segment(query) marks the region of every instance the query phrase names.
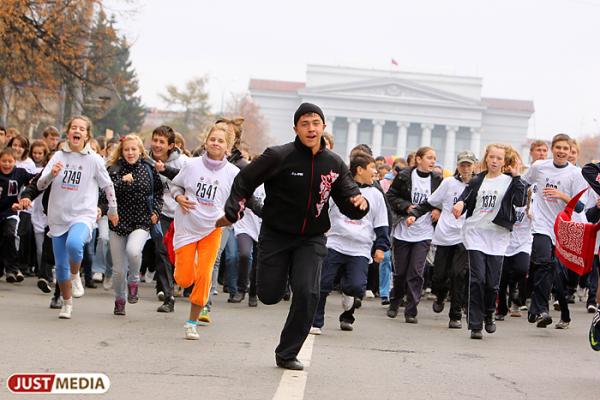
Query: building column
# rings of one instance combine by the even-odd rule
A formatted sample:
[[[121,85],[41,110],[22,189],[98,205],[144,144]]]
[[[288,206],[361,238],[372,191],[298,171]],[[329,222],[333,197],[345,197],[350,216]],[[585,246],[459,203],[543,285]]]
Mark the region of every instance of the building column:
[[[409,122],[397,122],[398,132],[396,151],[396,156],[399,157],[403,157],[403,158],[407,156],[406,152],[407,150],[407,130],[410,124]]]
[[[382,131],[384,123],[385,125],[385,120],[372,120],[373,126],[373,131],[372,150],[374,157],[381,156],[382,140],[382,136],[383,132]]]
[[[361,119],[353,118],[348,118],[348,133],[347,144],[346,155],[349,156],[350,152],[357,144],[358,129],[358,125]]]
[[[456,133],[459,127],[453,126],[446,126],[446,146],[444,155],[444,163],[447,169],[451,170],[451,167],[455,165],[454,154],[455,156],[455,151]]]
[[[471,128],[471,140],[470,144],[471,150],[476,156],[476,157],[480,158],[481,134],[481,129],[479,128]]]
[[[433,124],[423,124],[425,123],[421,124],[422,131],[421,136],[421,147],[426,146],[431,146],[431,135],[433,127]]]

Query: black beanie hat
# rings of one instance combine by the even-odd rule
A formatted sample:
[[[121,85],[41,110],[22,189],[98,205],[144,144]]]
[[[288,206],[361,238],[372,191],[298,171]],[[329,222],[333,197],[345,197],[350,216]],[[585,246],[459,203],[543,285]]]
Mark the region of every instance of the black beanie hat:
[[[302,103],[295,112],[294,117],[294,127],[302,115],[315,113],[319,115],[325,125],[325,120],[323,112],[320,107],[314,104],[310,103]]]

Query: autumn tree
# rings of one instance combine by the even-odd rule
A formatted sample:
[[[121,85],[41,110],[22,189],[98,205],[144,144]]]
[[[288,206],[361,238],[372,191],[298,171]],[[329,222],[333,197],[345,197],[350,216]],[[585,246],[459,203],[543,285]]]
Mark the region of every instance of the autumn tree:
[[[183,111],[181,119],[170,122],[183,133],[188,133],[203,129],[209,121],[211,115],[210,106],[208,103],[208,93],[206,88],[207,80],[207,76],[192,79],[185,84],[183,88],[179,88],[174,85],[168,85],[165,93],[158,94],[168,107]]]
[[[12,96],[30,97],[36,101],[39,108],[47,111],[48,102],[41,94],[47,97],[51,94],[60,99],[69,97],[71,106],[68,110],[61,108],[65,119],[72,110],[81,110],[83,105],[82,86],[84,82],[99,87],[108,87],[107,76],[91,74],[99,60],[113,59],[117,54],[114,48],[108,47],[106,53],[89,51],[95,42],[118,42],[116,31],[112,26],[93,35],[91,29],[95,16],[103,9],[101,0],[8,0],[0,2],[0,101],[2,121],[5,125]]]
[[[231,101],[227,104],[225,116],[229,118],[235,118],[239,116],[244,117],[242,143],[248,146],[248,150],[251,156],[260,154],[272,143],[272,139],[267,135],[268,126],[261,112],[259,107],[248,94],[239,94],[234,96]]]

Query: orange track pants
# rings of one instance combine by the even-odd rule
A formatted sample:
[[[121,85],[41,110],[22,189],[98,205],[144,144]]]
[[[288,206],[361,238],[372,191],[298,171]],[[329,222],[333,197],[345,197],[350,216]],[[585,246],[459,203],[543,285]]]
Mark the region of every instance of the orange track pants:
[[[220,245],[221,237],[221,228],[217,228],[208,235],[195,243],[191,243],[175,250],[175,266],[174,277],[177,284],[184,288],[190,287],[194,283],[194,287],[189,299],[192,304],[203,306],[207,303],[211,286],[211,279],[213,267],[217,257]],[[198,255],[196,263],[196,254]]]

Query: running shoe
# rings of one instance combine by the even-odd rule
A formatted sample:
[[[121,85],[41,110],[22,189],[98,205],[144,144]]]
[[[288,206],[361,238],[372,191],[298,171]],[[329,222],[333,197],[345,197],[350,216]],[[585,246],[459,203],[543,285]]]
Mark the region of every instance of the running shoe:
[[[353,331],[353,327],[351,323],[347,321],[340,321],[340,329],[343,331]]]
[[[211,323],[211,320],[209,312],[207,308],[208,307],[204,307],[201,312],[198,318],[198,321],[206,323]]]
[[[37,285],[40,290],[45,293],[51,293],[51,288],[48,281],[47,280],[43,278],[39,278],[37,282]]]
[[[369,299],[371,298],[375,298],[375,296],[373,292],[374,291],[369,290],[366,290],[365,295],[365,297]]]
[[[16,274],[16,282],[22,282],[24,279],[24,275],[20,272],[22,271],[18,271]]]
[[[196,325],[188,323],[187,322],[184,326],[185,334],[185,339],[190,340],[196,340],[200,339],[200,337],[197,331]]]
[[[117,298],[115,301],[114,310],[114,312],[113,310],[114,315],[118,315],[122,316],[126,315],[125,309],[126,303],[125,299],[121,298]]]
[[[165,300],[165,296],[164,291],[160,291],[157,293],[157,297],[159,301],[163,301]]]
[[[102,273],[98,272],[94,272],[92,276],[92,280],[99,283],[102,282],[103,278]]]
[[[138,302],[139,299],[138,294],[138,283],[136,282],[129,282],[128,285],[128,296],[127,300],[130,304],[134,304]]]
[[[442,301],[438,301],[437,298],[432,304],[432,308],[435,313],[441,313],[444,309],[444,304],[445,306],[443,299]]]
[[[470,337],[471,339],[475,339],[479,340],[483,339],[483,337],[482,330],[480,329],[476,330],[472,330],[471,333]]]
[[[536,327],[541,328],[545,328],[549,325],[552,324],[552,320],[551,316],[547,313],[545,313],[545,312],[536,317]]]
[[[596,305],[594,304],[589,304],[588,303],[587,308],[588,313],[593,313],[597,312],[598,309]]]
[[[63,301],[62,297],[58,296],[53,296],[51,300],[50,305],[49,307],[52,309],[61,309],[63,305]]]
[[[312,326],[308,334],[317,335],[321,335],[322,333],[322,329],[318,327]]]
[[[448,326],[449,329],[462,329],[462,324],[460,320],[450,320]]]
[[[6,282],[9,283],[13,283],[17,282],[16,275],[13,273],[7,273],[6,276]]]
[[[589,332],[589,337],[588,335],[590,345],[594,351],[600,351],[600,310],[595,313],[592,321]]]
[[[170,298],[164,300],[163,304],[157,308],[157,312],[167,313],[174,312],[174,307],[175,301],[174,297],[170,297]]]
[[[570,322],[566,322],[562,320],[560,320],[555,326],[556,329],[568,329],[570,325]]]
[[[248,305],[250,307],[257,307],[258,303],[258,301],[257,296],[253,296],[251,295],[249,296]]]
[[[520,317],[522,316],[521,311],[518,306],[517,306],[513,304],[513,305],[511,308],[510,316],[513,317]]]
[[[79,298],[83,296],[85,292],[84,293],[84,288],[79,274],[72,274],[72,293],[74,298]]]
[[[72,304],[66,304],[66,301],[63,305],[59,314],[59,319],[71,319],[72,309]]]

